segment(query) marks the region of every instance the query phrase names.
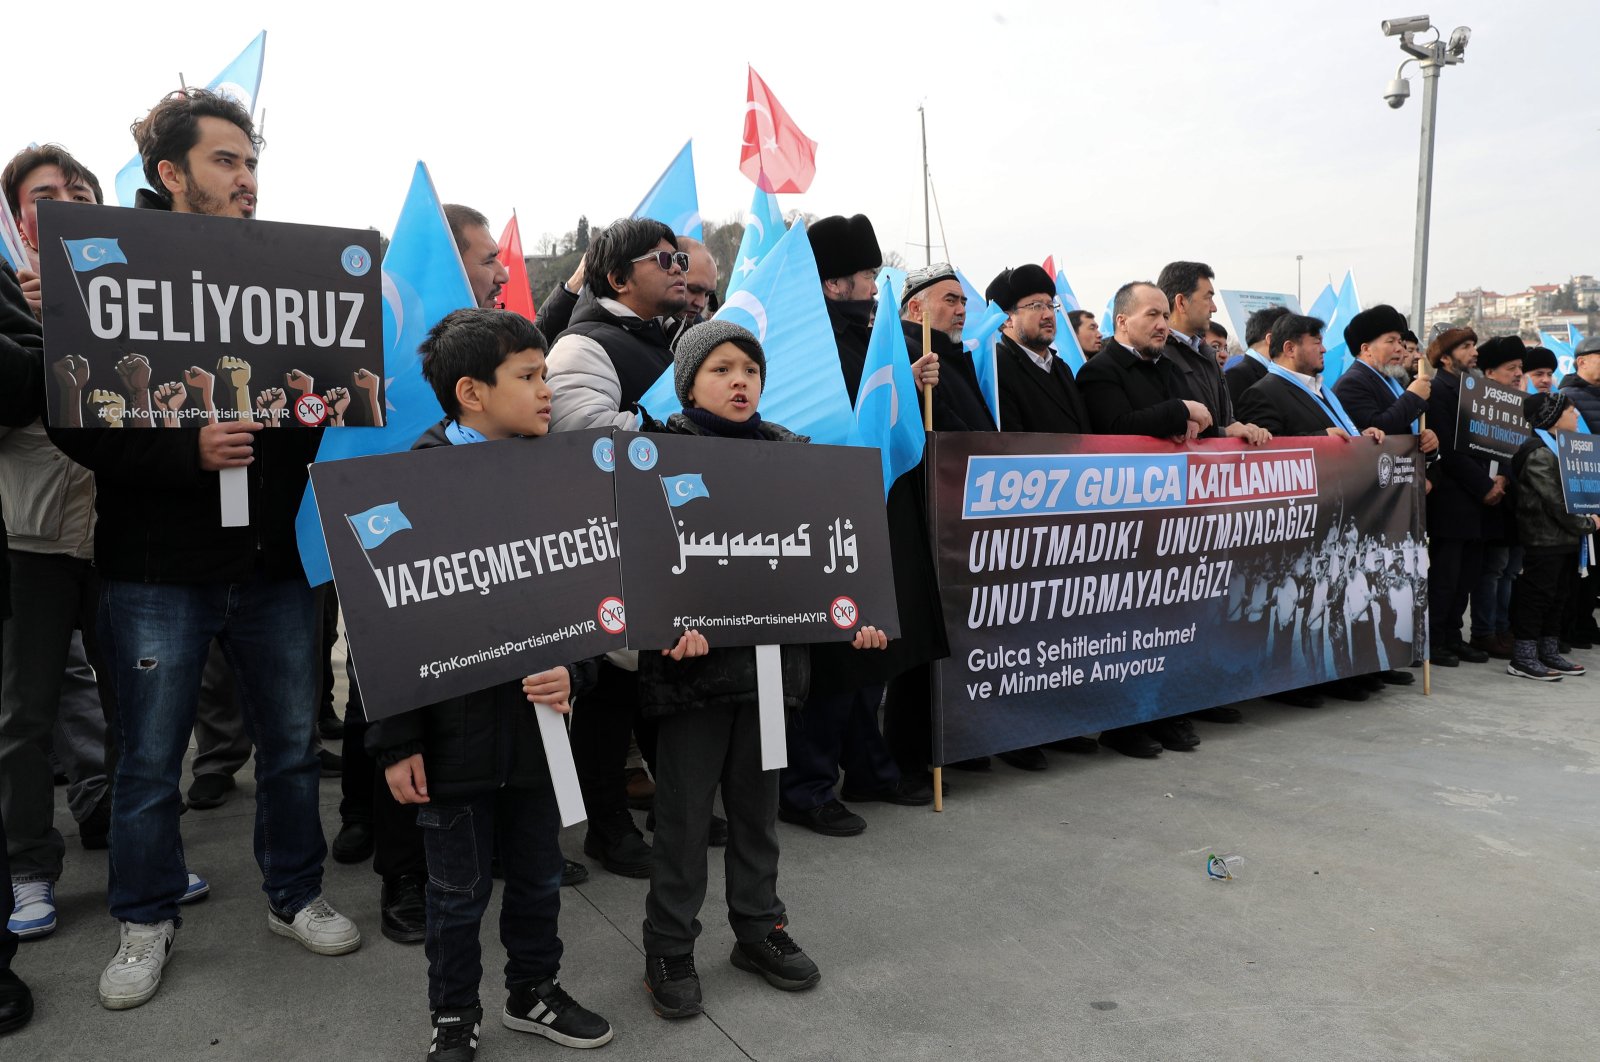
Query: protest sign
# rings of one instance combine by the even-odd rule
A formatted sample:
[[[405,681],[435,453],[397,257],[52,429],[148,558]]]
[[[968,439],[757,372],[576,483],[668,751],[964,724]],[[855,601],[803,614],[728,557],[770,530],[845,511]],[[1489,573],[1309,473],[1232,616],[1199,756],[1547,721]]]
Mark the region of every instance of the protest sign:
[[[1258,310],[1276,306],[1283,306],[1297,314],[1302,313],[1298,298],[1291,294],[1271,292],[1223,290],[1218,293],[1232,325],[1234,336],[1243,347],[1247,322],[1250,315]]]
[[[55,427],[198,428],[213,420],[258,418],[272,427],[366,425],[383,423],[382,301],[377,232],[185,214],[51,202],[39,203],[48,421]]]
[[[646,651],[672,646],[686,628],[698,628],[712,647],[850,640],[861,625],[873,625],[895,637],[898,625],[878,455],[858,448],[616,432],[616,508],[622,531],[622,581],[627,593],[629,646]]]
[[[934,435],[929,506],[951,655],[937,664],[935,763],[947,763],[1390,668],[1405,668],[1425,638],[1427,557],[1421,532],[1422,464],[1414,436],[1387,440],[1285,439],[1255,450],[1226,439],[1181,446],[1147,438],[973,433]]]
[[[372,720],[475,691],[626,646],[608,432],[589,431],[557,434],[534,442],[515,439],[313,464],[311,479],[367,714]]]
[[[1523,393],[1503,387],[1480,375],[1468,373],[1461,375],[1456,430],[1456,450],[1475,454],[1492,460],[1509,461],[1531,436],[1532,432],[1523,414]]]
[[[1600,447],[1595,436],[1584,433],[1562,431],[1554,434],[1564,500],[1569,513],[1584,515],[1600,515]]]

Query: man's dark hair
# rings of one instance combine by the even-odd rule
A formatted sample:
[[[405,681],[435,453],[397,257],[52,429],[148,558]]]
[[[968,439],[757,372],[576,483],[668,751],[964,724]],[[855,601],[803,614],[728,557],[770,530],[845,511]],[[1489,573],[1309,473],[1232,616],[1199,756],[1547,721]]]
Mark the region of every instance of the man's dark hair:
[[[160,161],[169,161],[188,174],[188,155],[199,139],[199,119],[206,117],[220,118],[232,123],[244,132],[258,153],[265,142],[257,133],[250,115],[244,106],[232,98],[199,88],[187,88],[167,96],[142,119],[133,124],[132,132],[142,160],[145,179],[155,193],[169,203],[172,195],[164,187],[158,169]]]
[[[1228,338],[1228,333],[1225,327],[1218,322],[1215,320],[1208,322],[1208,333],[1225,340]]]
[[[1280,317],[1271,329],[1271,356],[1276,358],[1288,343],[1297,343],[1307,336],[1320,336],[1325,328],[1325,322],[1317,318],[1289,312]]]
[[[1113,315],[1113,324],[1116,316],[1127,315],[1132,308],[1135,290],[1142,287],[1159,287],[1148,281],[1133,281],[1125,284],[1118,288],[1114,296],[1112,309]]]
[[[513,354],[530,349],[548,351],[548,343],[539,329],[520,314],[496,309],[468,308],[453,311],[436,324],[419,347],[422,373],[431,386],[446,416],[457,419],[461,412],[455,393],[460,378],[469,377],[493,387],[498,366]]]
[[[487,217],[479,211],[464,205],[451,203],[444,204],[442,208],[458,249],[458,253],[464,255],[467,249],[466,229],[470,226],[480,226],[488,230],[489,224]]]
[[[634,259],[656,248],[663,239],[674,248],[678,247],[677,239],[669,226],[653,219],[628,219],[617,219],[592,237],[587,254],[586,284],[596,297],[615,298],[619,292],[611,285],[610,275],[615,274],[619,282],[627,283],[636,265]]]
[[[1292,312],[1287,306],[1271,305],[1257,310],[1250,314],[1246,322],[1244,339],[1246,347],[1253,348],[1274,331],[1273,325],[1281,318]]]
[[[97,205],[104,202],[101,186],[95,174],[78,161],[64,148],[56,144],[47,144],[40,146],[32,146],[17,153],[0,172],[0,185],[3,189],[6,204],[14,217],[21,212],[21,181],[32,171],[42,166],[53,165],[59,168],[69,184],[81,180],[91,186]]]
[[[1414,331],[1408,329],[1402,333],[1401,340],[1405,343],[1410,343],[1415,345],[1419,345],[1418,337]]]
[[[1175,306],[1177,296],[1181,295],[1187,298],[1193,295],[1198,288],[1201,279],[1214,279],[1214,273],[1208,265],[1198,262],[1176,261],[1168,264],[1162,269],[1156,281],[1156,286],[1160,288],[1167,297],[1170,305]]]
[[[1092,311],[1080,310],[1068,311],[1068,318],[1070,326],[1075,334],[1085,318],[1089,318],[1093,317]]]

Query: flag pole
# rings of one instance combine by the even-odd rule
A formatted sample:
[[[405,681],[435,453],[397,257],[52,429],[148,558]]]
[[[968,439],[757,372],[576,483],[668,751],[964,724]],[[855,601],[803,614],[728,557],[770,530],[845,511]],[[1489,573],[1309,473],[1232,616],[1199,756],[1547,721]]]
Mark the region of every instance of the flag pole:
[[[1431,696],[1431,649],[1425,644],[1422,670],[1423,674],[1423,696]],[[1430,379],[1434,374],[1425,352],[1418,361],[1418,374],[1420,378]],[[1427,417],[1425,412],[1418,417],[1419,432],[1427,430]],[[1424,549],[1430,545],[1427,534],[1426,521],[1424,521]],[[1424,479],[1426,495],[1426,468]]]
[[[933,807],[934,812],[943,812],[942,766],[934,766],[932,769]],[[932,386],[923,387],[923,415],[925,432],[932,431]],[[924,306],[922,314],[922,355],[925,359],[931,351],[931,324]]]

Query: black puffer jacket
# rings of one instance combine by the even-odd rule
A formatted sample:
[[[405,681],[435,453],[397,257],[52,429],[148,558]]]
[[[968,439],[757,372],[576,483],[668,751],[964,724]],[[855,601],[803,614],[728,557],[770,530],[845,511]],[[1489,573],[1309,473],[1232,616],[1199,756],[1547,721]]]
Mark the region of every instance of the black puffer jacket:
[[[367,731],[366,745],[381,768],[421,752],[430,795],[434,797],[468,796],[503,787],[536,788],[548,784],[549,774],[534,706],[525,699],[519,679],[374,722]],[[567,665],[574,698],[594,685],[598,673],[596,659]],[[442,421],[416,441],[413,450],[450,444]]]
[[[1591,385],[1575,372],[1564,375],[1558,386],[1560,392],[1572,401],[1586,425],[1592,433],[1600,433],[1600,385]]]
[[[714,648],[707,655],[674,661],[657,652],[639,654],[639,690],[641,715],[652,719],[703,707],[754,707],[757,702],[756,660],[753,646]],[[796,710],[802,706],[809,688],[810,665],[808,645],[783,645],[781,649],[783,692],[785,709]],[[666,433],[707,436],[712,435],[679,412],[668,418]],[[782,442],[806,442],[806,438],[765,420],[759,426],[763,439]]]

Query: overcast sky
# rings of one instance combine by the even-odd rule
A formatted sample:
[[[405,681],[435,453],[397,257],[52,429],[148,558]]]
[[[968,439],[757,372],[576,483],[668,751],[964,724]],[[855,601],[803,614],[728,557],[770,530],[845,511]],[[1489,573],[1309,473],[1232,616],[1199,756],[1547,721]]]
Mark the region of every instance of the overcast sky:
[[[259,108],[266,111],[260,218],[391,229],[416,160],[427,161],[442,196],[481,208],[498,229],[516,208],[526,243],[630,212],[686,139],[693,137],[702,216],[721,221],[747,209],[753,188],[737,169],[748,61],[818,145],[818,176],[806,195],[781,197],[785,209],[870,215],[883,245],[920,264],[922,216],[917,104],[926,103],[930,161],[949,248],[934,248],[983,286],[1000,268],[1054,254],[1086,306],[1100,306],[1121,281],[1151,277],[1171,258],[1207,260],[1224,288],[1295,291],[1297,254],[1304,256],[1304,300],[1352,267],[1364,302],[1409,303],[1421,100],[1420,75],[1405,108],[1390,111],[1381,96],[1403,54],[1378,23],[1423,7],[1347,2],[888,3],[441,4],[426,21],[402,13],[420,6],[279,2],[269,5],[11,4],[5,19],[11,99],[0,114],[0,147],[7,154],[32,140],[61,142],[97,171],[107,189],[133,150],[127,126],[183,76],[204,85],[263,27],[269,31]],[[1477,283],[1506,293],[1600,269],[1598,66],[1584,57],[1600,37],[1600,4],[1454,0],[1425,9],[1444,30],[1471,25],[1467,62],[1442,75],[1429,303]]]

